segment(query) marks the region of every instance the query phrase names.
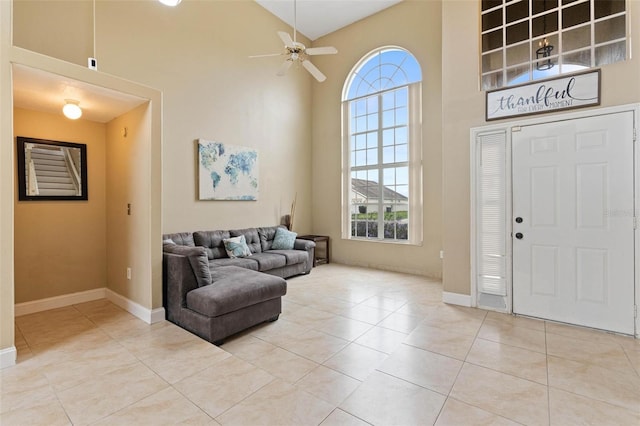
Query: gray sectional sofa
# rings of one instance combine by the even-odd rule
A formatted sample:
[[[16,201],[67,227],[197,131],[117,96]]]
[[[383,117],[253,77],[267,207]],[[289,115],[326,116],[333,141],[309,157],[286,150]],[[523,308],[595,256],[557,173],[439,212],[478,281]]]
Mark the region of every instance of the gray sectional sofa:
[[[281,297],[286,294],[286,278],[296,275],[309,273],[313,263],[315,243],[307,240],[296,239],[292,250],[272,250],[272,245],[278,226],[232,230],[198,231],[163,235],[163,270],[164,304],[168,320],[215,344],[221,344],[225,338],[250,327],[266,321],[276,321],[281,311]],[[229,258],[222,240],[243,235],[251,252],[250,256],[239,258]]]

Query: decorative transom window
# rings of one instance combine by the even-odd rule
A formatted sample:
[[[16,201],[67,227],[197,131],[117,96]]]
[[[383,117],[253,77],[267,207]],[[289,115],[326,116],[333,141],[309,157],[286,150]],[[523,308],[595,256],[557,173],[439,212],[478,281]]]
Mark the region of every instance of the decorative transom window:
[[[482,89],[487,90],[553,76],[625,60],[627,49],[627,25],[625,0],[481,0],[482,37]]]
[[[421,68],[411,53],[399,47],[384,47],[371,52],[358,62],[347,78],[343,92],[343,233],[343,238],[421,244],[422,232],[421,90]]]

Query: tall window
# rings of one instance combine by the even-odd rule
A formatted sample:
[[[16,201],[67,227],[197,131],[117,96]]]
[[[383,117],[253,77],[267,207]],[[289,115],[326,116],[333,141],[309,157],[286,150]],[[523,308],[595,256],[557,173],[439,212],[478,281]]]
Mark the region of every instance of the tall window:
[[[356,65],[346,80],[343,95],[343,238],[379,241],[390,241],[419,244],[422,238],[421,85],[421,69],[415,58],[406,50],[396,47],[384,47],[371,52]]]
[[[627,25],[625,0],[481,0],[482,40],[482,89],[486,90],[553,76],[625,60],[627,49]]]

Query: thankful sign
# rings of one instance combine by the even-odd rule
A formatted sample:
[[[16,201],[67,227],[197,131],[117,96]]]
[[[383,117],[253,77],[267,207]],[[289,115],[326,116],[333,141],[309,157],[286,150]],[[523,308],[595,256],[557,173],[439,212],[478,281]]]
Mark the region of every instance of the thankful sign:
[[[486,121],[525,115],[536,114],[596,105],[600,105],[600,69],[592,71],[560,77],[512,87],[486,92]]]

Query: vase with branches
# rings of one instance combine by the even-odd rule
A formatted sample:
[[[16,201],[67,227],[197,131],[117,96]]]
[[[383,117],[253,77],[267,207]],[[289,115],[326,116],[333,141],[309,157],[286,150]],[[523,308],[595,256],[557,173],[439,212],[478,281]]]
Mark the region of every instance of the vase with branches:
[[[291,205],[290,212],[289,214],[283,216],[282,219],[281,224],[285,226],[288,230],[292,230],[293,228],[294,218],[295,214],[297,197],[297,192],[296,194],[293,201]]]

